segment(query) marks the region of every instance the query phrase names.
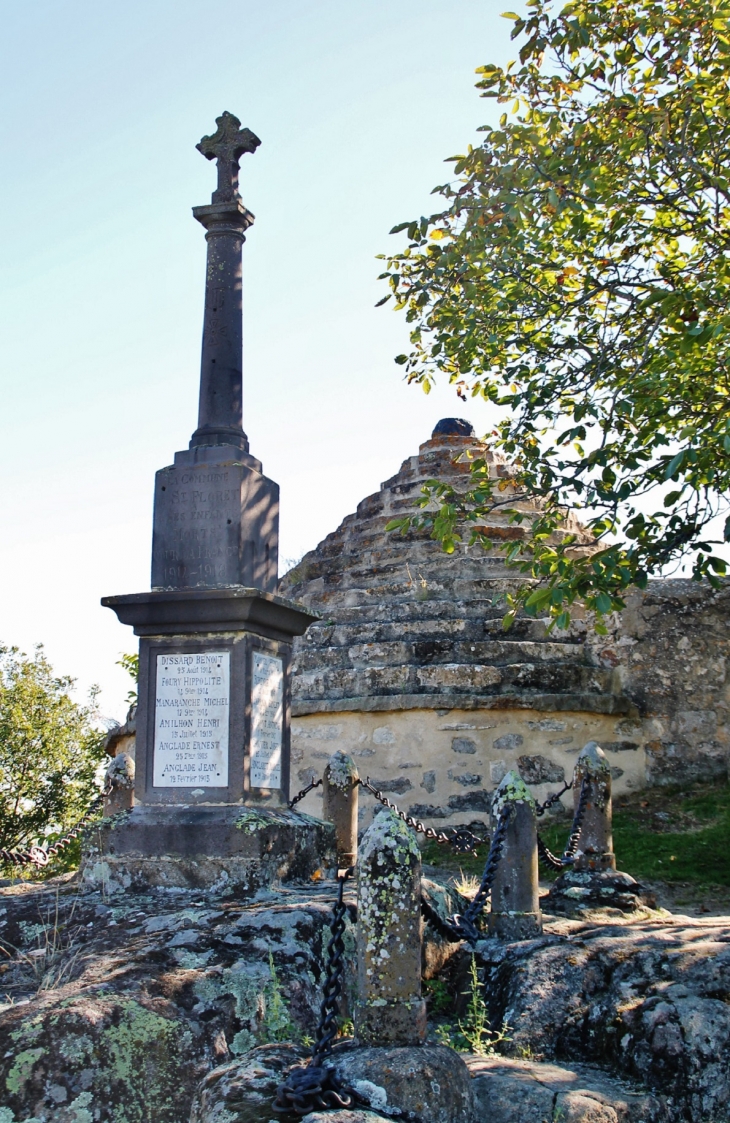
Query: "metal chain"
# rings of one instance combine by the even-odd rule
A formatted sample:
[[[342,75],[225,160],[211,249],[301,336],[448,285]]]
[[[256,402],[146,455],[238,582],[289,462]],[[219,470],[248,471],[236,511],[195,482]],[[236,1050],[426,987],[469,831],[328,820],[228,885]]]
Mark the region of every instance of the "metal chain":
[[[368,791],[384,806],[391,810],[412,829],[437,843],[450,845],[460,854],[475,853],[477,847],[487,842],[489,838],[478,836],[465,827],[455,827],[449,832],[438,831],[400,810],[395,803],[390,800],[370,782],[369,776],[366,780],[359,780],[359,785]]]
[[[299,791],[298,794],[288,801],[288,807],[290,811],[310,792],[323,784],[323,778],[316,779],[304,788]]]
[[[306,1067],[294,1069],[279,1087],[273,1105],[274,1112],[302,1117],[315,1110],[353,1106],[354,1094],[340,1083],[333,1068],[323,1063],[332,1051],[332,1044],[337,1032],[336,1022],[344,968],[344,943],[343,938],[347,908],[344,902],[344,888],[347,880],[355,874],[354,866],[338,875],[338,893],[331,920],[331,937],[327,947],[327,958],[322,1000],[313,1053]]]
[[[541,817],[553,806],[560,801],[562,796],[573,788],[574,784],[574,779],[566,783],[562,789],[548,797],[544,803],[535,805],[535,816]]]
[[[489,852],[478,891],[463,914],[458,914],[446,919],[440,918],[422,893],[421,900],[421,909],[424,916],[431,921],[440,933],[455,940],[466,940],[473,945],[481,938],[476,922],[488,900],[504,850],[507,827],[513,811],[513,804],[509,803],[503,806],[492,838]]]
[[[112,790],[112,785],[107,785],[93,801],[83,819],[65,835],[50,847],[45,847],[34,845],[27,850],[0,848],[0,862],[18,866],[34,865],[38,868],[43,868],[66,847],[75,840],[97,815],[105,800]]]
[[[573,864],[578,846],[582,829],[583,821],[590,793],[590,782],[583,777],[578,801],[571,826],[571,831],[562,857],[558,857],[552,853],[538,833],[537,838],[538,855],[545,865],[555,871],[560,871]]]

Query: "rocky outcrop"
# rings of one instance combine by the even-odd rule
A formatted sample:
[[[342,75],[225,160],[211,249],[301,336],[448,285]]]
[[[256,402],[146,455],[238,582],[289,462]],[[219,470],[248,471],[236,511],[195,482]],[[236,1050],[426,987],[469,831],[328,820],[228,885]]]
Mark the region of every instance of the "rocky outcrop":
[[[187,891],[105,894],[64,881],[43,887],[13,886],[0,890],[0,936],[4,950],[0,979],[0,1123],[188,1123],[271,1123],[271,1100],[283,1075],[304,1060],[317,1023],[334,885],[280,889],[248,901]],[[360,1089],[362,1100],[340,1115],[340,1123],[376,1114],[383,1104],[414,1112],[427,1123],[517,1123],[718,1123],[730,1116],[730,929],[727,918],[698,919],[654,913],[631,919],[603,911],[579,921],[546,917],[544,936],[514,943],[483,939],[475,952],[493,1027],[505,1029],[501,1057],[467,1058],[472,1080],[434,1040],[414,1049],[364,1050],[338,1044],[333,1060],[342,1081]],[[444,981],[446,992],[466,1004],[472,954],[461,946],[434,939],[426,927],[425,974]],[[353,900],[350,896],[346,942],[346,1003],[353,1005]],[[433,883],[428,883],[431,906],[440,912],[459,905]]]
[[[485,940],[478,945],[477,960],[482,965],[492,1023],[508,1027],[509,1055],[600,1064],[627,1080],[639,1082],[657,1100],[667,1120],[716,1123],[730,1113],[730,935],[726,917],[705,920],[666,916],[627,923],[552,921],[542,938],[507,945]],[[468,962],[453,958],[446,969],[466,973]]]
[[[14,887],[0,893],[0,939],[2,943],[0,1037],[0,1117],[4,1123],[186,1123],[196,1087],[212,1068],[243,1054],[258,1042],[289,1041],[312,1033],[321,994],[323,951],[328,939],[333,887],[261,894],[255,904],[183,891],[162,890],[145,894],[82,892],[73,884],[54,888]],[[345,936],[351,958],[353,943],[350,925]]]

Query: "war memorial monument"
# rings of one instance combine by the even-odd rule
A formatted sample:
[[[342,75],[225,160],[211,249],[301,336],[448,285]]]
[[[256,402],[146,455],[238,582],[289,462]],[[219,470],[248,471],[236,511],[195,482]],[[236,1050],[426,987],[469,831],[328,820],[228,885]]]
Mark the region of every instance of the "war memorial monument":
[[[196,145],[205,158],[217,161],[218,183],[210,204],[193,208],[193,215],[206,230],[207,260],[198,422],[188,447],[156,473],[150,592],[105,597],[102,602],[141,638],[134,808],[126,821],[105,833],[105,856],[124,883],[211,884],[222,878],[254,889],[273,878],[310,872],[322,862],[326,827],[288,811],[290,746],[290,664],[292,641],[318,616],[304,606],[277,596],[279,490],[250,451],[242,420],[242,247],[254,217],[244,206],[237,188],[240,157],[254,152],[261,141],[228,111],[217,119],[218,130]]]

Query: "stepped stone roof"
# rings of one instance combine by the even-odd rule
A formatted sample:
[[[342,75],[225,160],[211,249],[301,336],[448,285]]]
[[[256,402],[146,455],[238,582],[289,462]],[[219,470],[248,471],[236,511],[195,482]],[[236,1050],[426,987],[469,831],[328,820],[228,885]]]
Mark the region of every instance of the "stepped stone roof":
[[[548,635],[542,622],[524,616],[506,634],[502,627],[504,593],[517,579],[499,554],[463,544],[450,556],[425,531],[385,532],[387,522],[414,509],[425,481],[438,478],[465,489],[469,478],[469,452],[485,457],[495,478],[509,479],[509,464],[474,437],[469,424],[446,418],[401,468],[281,579],[280,592],[319,612],[323,618],[294,642],[293,715],[366,710],[519,708],[624,713],[632,709],[629,700],[611,691],[611,671],[592,664],[581,634],[558,638]],[[522,533],[503,514],[494,514],[486,530],[493,540]],[[507,486],[513,508],[536,511],[535,501]],[[566,516],[565,527],[587,545],[590,536],[572,516]]]

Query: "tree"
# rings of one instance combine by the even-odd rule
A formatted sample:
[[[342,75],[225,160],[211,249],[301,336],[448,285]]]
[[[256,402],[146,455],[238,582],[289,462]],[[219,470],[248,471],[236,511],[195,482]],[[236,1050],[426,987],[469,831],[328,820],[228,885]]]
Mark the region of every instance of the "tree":
[[[75,681],[70,677],[56,677],[40,645],[31,659],[16,648],[0,647],[0,848],[26,847],[37,840],[52,842],[82,819],[99,790],[94,777],[103,758],[105,730],[99,728],[93,701],[87,706],[76,704],[69,692]]]
[[[506,13],[521,44],[518,62],[480,67],[478,89],[506,107],[498,127],[485,126],[483,143],[454,158],[456,181],[434,189],[446,203],[440,213],[394,227],[408,232],[409,246],[389,258],[385,278],[411,326],[412,351],[395,359],[427,392],[436,377],[446,376],[462,397],[472,394],[507,410],[491,436],[514,463],[514,484],[540,498],[541,509],[516,542],[506,542],[507,560],[532,579],[513,598],[506,626],[520,603],[565,627],[576,599],[601,614],[623,606],[623,591],[685,558],[694,577],[716,583],[726,567],[717,547],[730,539],[729,299],[730,295],[730,4],[722,0],[575,0],[560,9],[550,0],[528,0],[526,17]],[[476,527],[490,510],[510,503],[478,459],[465,497],[434,482],[423,501],[439,501],[439,514],[420,516],[451,550],[464,520],[473,526],[470,540],[493,546]],[[576,508],[595,536],[595,549],[580,552],[571,538],[555,537],[565,507]]]

